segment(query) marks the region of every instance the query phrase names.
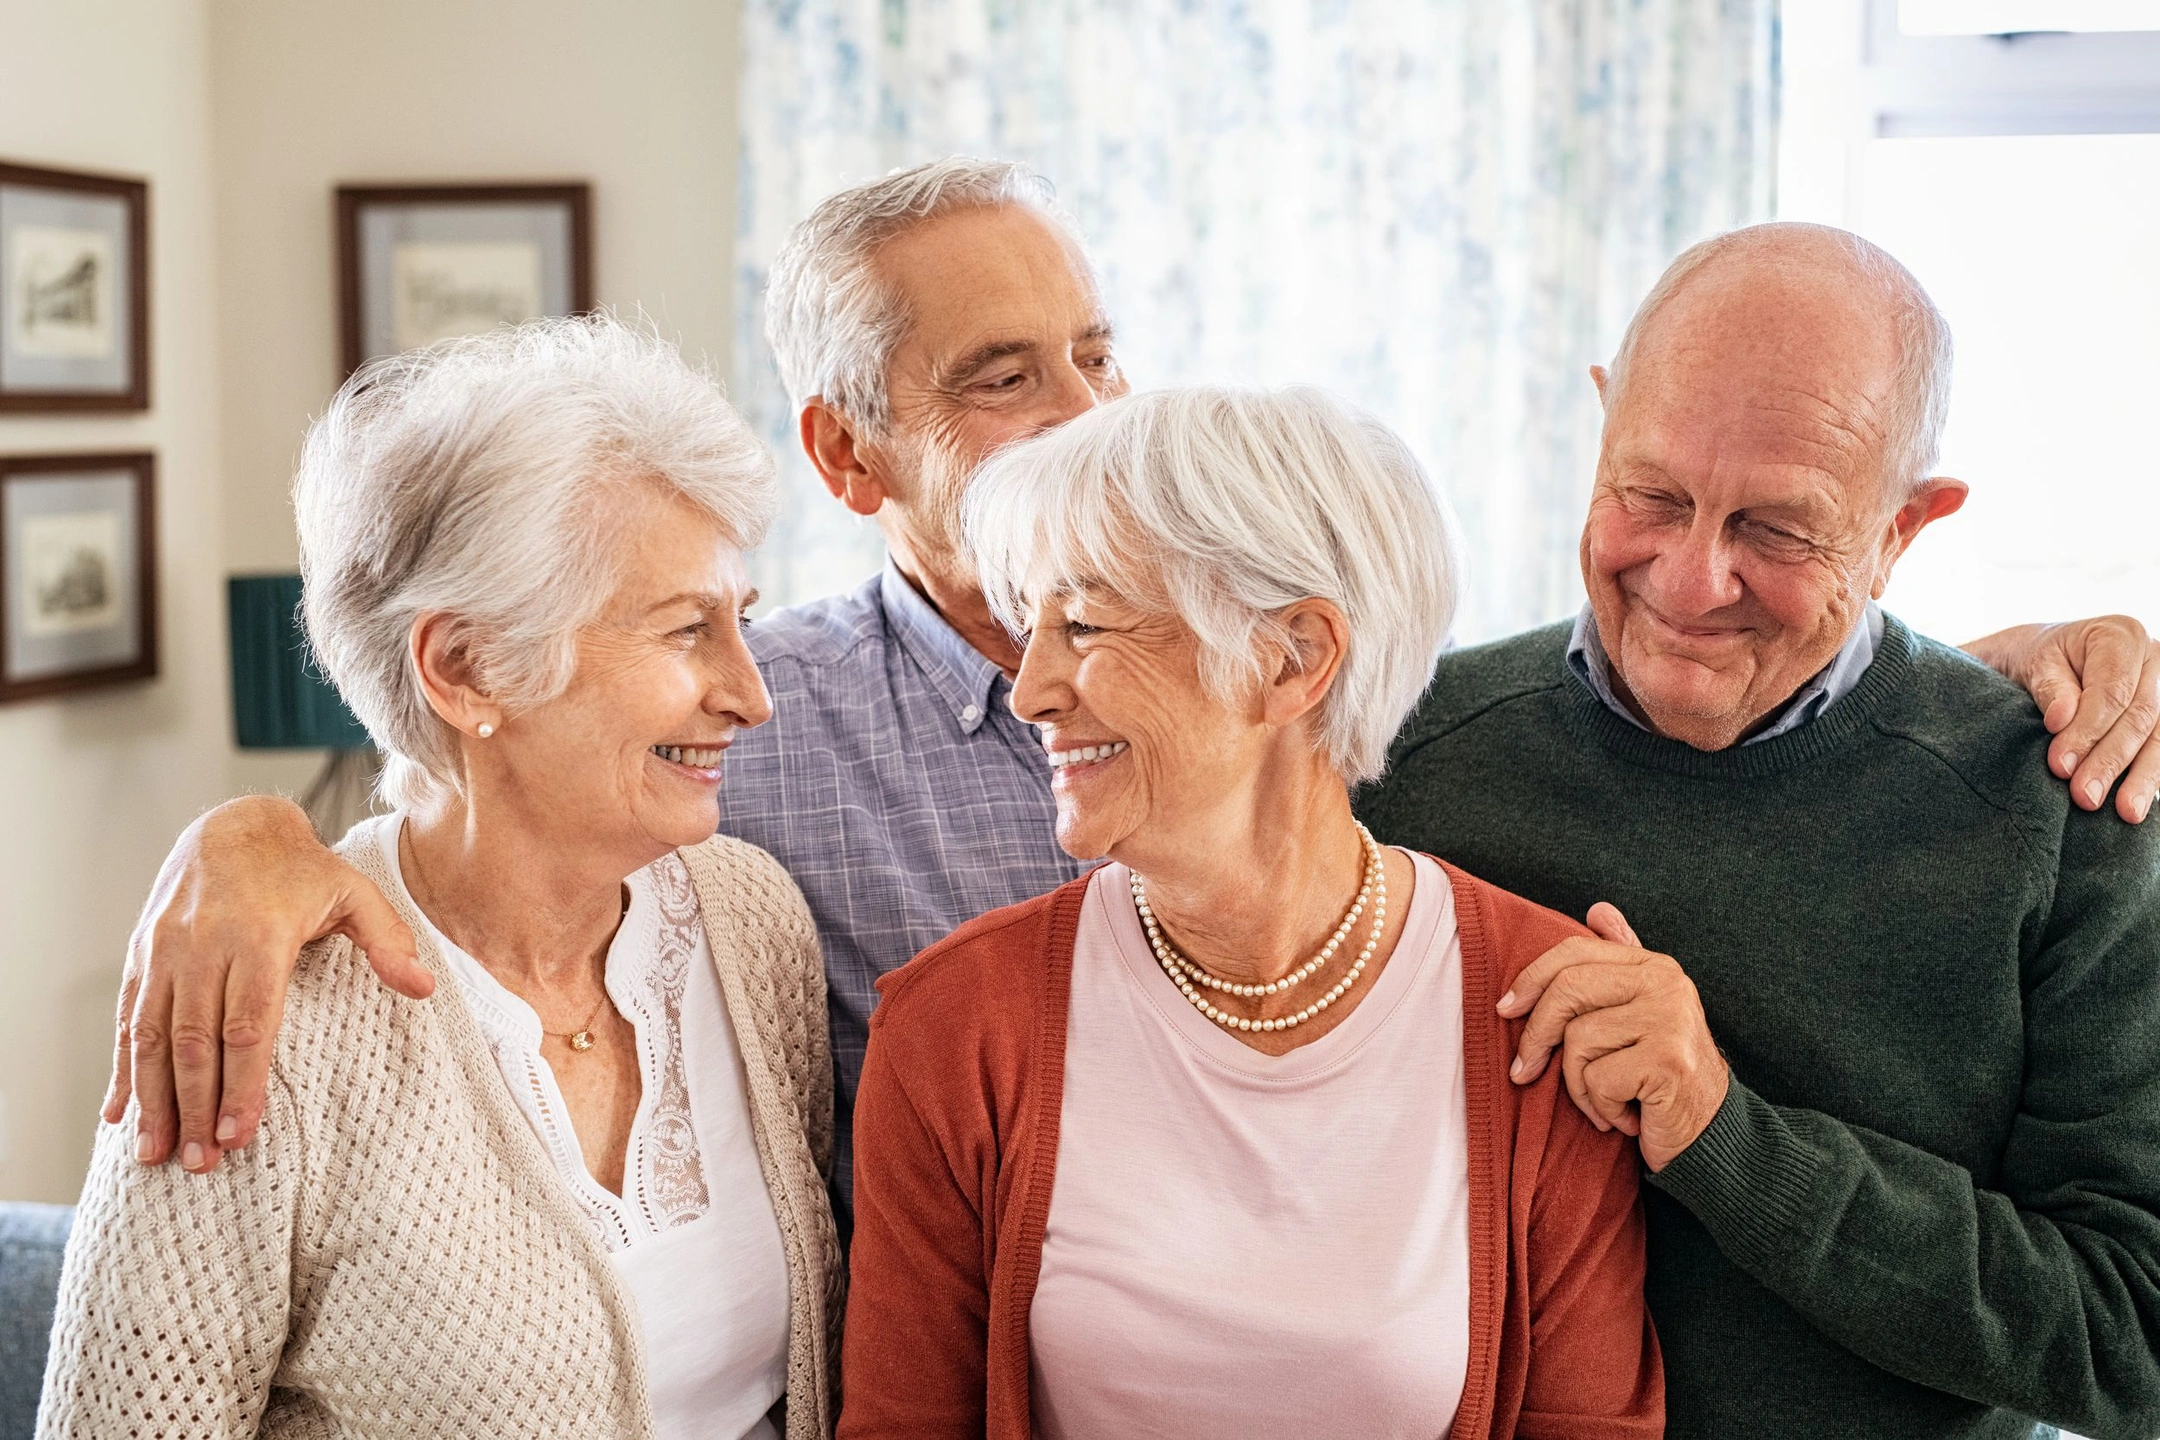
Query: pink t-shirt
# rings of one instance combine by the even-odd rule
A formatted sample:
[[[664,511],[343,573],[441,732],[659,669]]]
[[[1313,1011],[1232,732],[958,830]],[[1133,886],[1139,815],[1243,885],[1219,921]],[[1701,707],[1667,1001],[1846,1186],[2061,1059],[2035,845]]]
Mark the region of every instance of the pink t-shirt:
[[[1188,1440],[1261,1440],[1274,1436],[1444,1437],[1452,1423],[1465,1381],[1469,1332],[1469,1223],[1461,962],[1452,891],[1438,865],[1418,855],[1406,926],[1395,953],[1351,1016],[1318,1040],[1278,1058],[1257,1053],[1194,1010],[1160,970],[1134,912],[1126,867],[1106,864],[1091,879],[1077,936],[1055,1184],[1030,1320],[1034,1425],[1046,1440],[1160,1436]]]

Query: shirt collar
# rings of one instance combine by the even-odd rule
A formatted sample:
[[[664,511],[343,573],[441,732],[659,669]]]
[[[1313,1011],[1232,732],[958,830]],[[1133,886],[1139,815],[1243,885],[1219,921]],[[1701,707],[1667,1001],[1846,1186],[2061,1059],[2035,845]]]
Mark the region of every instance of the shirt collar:
[[[886,623],[947,705],[964,734],[974,734],[988,718],[1002,670],[970,645],[889,560],[881,576],[880,599]]]
[[[1798,729],[1812,721],[1856,687],[1872,661],[1883,636],[1884,617],[1879,605],[1871,602],[1835,657],[1784,705],[1773,722],[1741,743],[1747,745],[1769,740]],[[1648,729],[1620,700],[1611,681],[1611,664],[1601,641],[1591,607],[1586,603],[1577,615],[1566,653],[1567,663],[1607,708],[1639,729]]]

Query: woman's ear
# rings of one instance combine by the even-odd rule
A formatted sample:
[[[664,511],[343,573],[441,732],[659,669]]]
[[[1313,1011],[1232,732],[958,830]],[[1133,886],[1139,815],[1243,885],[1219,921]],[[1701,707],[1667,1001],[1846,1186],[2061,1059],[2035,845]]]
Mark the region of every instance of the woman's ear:
[[[1267,687],[1264,710],[1270,724],[1289,725],[1317,708],[1327,694],[1348,654],[1349,624],[1340,609],[1330,601],[1316,598],[1300,601],[1278,613],[1276,618],[1292,647]]]
[[[443,612],[425,612],[414,620],[409,636],[409,656],[429,705],[444,722],[464,734],[481,738],[491,736],[503,723],[503,709],[484,692],[472,658],[469,633]]]

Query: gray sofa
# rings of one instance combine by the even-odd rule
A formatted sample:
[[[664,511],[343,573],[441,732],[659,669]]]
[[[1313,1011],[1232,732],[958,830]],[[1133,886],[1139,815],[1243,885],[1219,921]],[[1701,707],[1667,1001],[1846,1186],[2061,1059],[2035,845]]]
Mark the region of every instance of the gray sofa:
[[[0,1201],[0,1440],[29,1440],[34,1435],[37,1410],[65,1244],[74,1215],[73,1207]]]

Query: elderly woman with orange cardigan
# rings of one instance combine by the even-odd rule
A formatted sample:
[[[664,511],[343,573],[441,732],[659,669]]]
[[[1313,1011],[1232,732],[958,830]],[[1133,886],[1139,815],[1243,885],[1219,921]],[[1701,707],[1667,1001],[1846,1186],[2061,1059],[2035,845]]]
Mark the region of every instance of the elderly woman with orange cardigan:
[[[1516,972],[1579,926],[1428,857],[1379,846],[1352,817],[1349,788],[1376,775],[1447,634],[1459,570],[1443,502],[1401,442],[1377,422],[1315,391],[1189,390],[1121,399],[995,457],[970,486],[967,529],[993,608],[1027,640],[1011,703],[1040,731],[1066,851],[1110,861],[1053,894],[979,918],[883,981],[855,1117],[857,1210],[840,1435],[846,1437],[1458,1437],[1650,1437],[1663,1430],[1663,1375],[1642,1292],[1644,1237],[1633,1142],[1584,1118],[1555,1071],[1520,1089],[1506,1075],[1515,1038],[1495,1008]]]

